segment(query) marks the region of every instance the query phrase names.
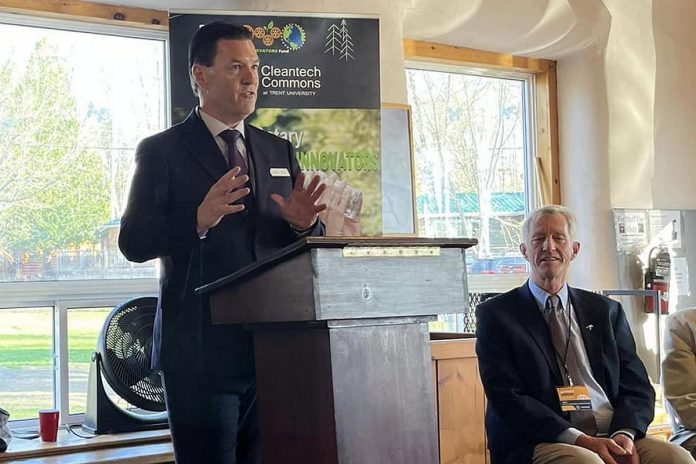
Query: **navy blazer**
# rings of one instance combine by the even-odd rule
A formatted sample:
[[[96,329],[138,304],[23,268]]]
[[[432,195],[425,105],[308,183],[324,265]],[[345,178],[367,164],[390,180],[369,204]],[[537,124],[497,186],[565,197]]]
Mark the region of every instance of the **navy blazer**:
[[[571,426],[568,413],[561,412],[556,387],[563,383],[545,320],[527,284],[486,301],[477,307],[476,348],[481,376],[487,399],[486,428],[492,463],[520,464],[531,463],[535,445],[544,442],[555,442],[558,435]],[[569,287],[569,297],[577,317],[593,375],[606,394],[614,409],[609,434],[624,427],[638,430],[638,438],[642,438],[653,417],[655,395],[642,362],[637,356],[633,337],[621,305],[617,302],[595,293]]]
[[[194,295],[196,288],[233,272],[255,260],[265,258],[298,239],[298,235],[281,216],[278,206],[269,198],[273,192],[288,197],[300,169],[291,144],[287,141],[249,125],[245,125],[245,140],[253,171],[253,202],[241,213],[228,215],[201,240],[197,233],[197,208],[213,184],[229,170],[213,137],[196,112],[192,111],[185,121],[141,141],[135,153],[136,166],[126,209],[122,217],[119,244],[121,250],[128,260],[140,262],[160,257],[160,289],[153,350],[153,363],[166,371],[192,376],[207,376],[245,389],[255,376],[251,336],[238,325],[211,325],[208,298]],[[286,177],[271,176],[271,168],[285,168],[291,175]],[[319,235],[323,233],[323,225],[318,221],[310,234]]]

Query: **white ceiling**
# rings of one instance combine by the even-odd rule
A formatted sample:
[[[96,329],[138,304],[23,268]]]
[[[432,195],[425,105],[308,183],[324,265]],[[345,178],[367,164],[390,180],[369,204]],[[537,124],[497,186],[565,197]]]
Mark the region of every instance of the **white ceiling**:
[[[163,10],[190,9],[201,10],[288,11],[356,12],[375,13],[382,15],[403,13],[403,37],[479,49],[537,57],[556,59],[593,44],[604,44],[610,23],[610,17],[602,0],[372,0],[367,2],[353,1],[349,6],[342,1],[324,0],[295,1],[284,0],[113,0],[122,5]],[[361,6],[372,11],[355,10]]]
[[[478,49],[537,57],[557,59],[592,44],[603,44],[610,22],[610,18],[601,0],[471,0],[461,1],[439,0],[411,0],[412,6],[406,10],[403,26],[404,37]]]

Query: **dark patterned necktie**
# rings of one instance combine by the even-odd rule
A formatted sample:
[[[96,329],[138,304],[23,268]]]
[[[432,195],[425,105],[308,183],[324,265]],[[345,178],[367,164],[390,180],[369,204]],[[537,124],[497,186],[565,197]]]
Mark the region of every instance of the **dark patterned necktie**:
[[[576,386],[585,385],[573,344],[568,345],[569,323],[563,320],[563,309],[560,299],[557,295],[552,295],[547,298],[546,305],[545,314],[552,342],[555,349],[561,365],[563,381],[565,386],[569,384],[568,375],[572,380],[572,384]],[[594,436],[597,432],[596,422],[592,410],[571,411],[571,424],[576,428],[589,435]],[[563,367],[564,356],[565,358],[565,370]],[[567,318],[571,318],[570,313]]]
[[[238,142],[242,137],[240,131],[227,129],[219,134],[227,144],[227,153],[226,159],[230,170],[237,166],[241,168],[240,172],[237,176],[248,175],[248,169],[247,164],[242,155],[238,147]]]

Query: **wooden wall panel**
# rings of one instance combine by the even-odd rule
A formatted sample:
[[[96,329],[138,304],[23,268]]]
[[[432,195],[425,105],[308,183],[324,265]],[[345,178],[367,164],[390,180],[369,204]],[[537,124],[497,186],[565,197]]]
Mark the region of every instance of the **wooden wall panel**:
[[[441,463],[454,464],[454,463],[469,464],[485,462],[486,444],[485,432],[483,424],[485,405],[484,393],[478,374],[476,358],[461,359],[443,360],[438,362],[439,419]]]
[[[488,462],[486,446],[486,438],[484,421],[485,409],[485,396],[480,379],[475,349],[475,338],[431,341],[431,354],[435,368],[436,386],[436,396],[438,412],[438,426],[441,464],[484,464]]]

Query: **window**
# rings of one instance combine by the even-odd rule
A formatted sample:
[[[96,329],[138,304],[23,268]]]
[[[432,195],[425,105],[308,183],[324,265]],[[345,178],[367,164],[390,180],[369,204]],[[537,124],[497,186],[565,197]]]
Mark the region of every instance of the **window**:
[[[92,354],[95,350],[98,338],[101,332],[104,321],[110,312],[112,307],[105,308],[70,308],[67,312],[67,335],[69,398],[69,408],[70,414],[78,414],[86,412],[88,378]]]
[[[0,379],[0,407],[9,411],[12,419],[29,419],[37,416],[37,410],[53,408],[53,307],[36,307],[34,308],[14,308],[0,309]]]
[[[436,237],[476,237],[480,243],[467,254],[467,269],[470,276],[485,285],[485,291],[506,290],[512,281],[504,275],[517,274],[523,278],[527,270],[524,259],[520,256],[518,246],[521,240],[520,227],[526,213],[537,201],[531,186],[534,173],[529,170],[529,161],[534,154],[530,142],[531,119],[529,106],[532,76],[501,72],[484,74],[470,69],[436,68],[417,68],[415,63],[406,73],[409,102],[412,106],[418,225],[418,235]]]
[[[62,422],[79,422],[85,407],[89,361],[106,314],[115,305],[131,296],[156,294],[156,262],[137,264],[127,262],[118,249],[117,241],[120,219],[128,193],[136,145],[141,139],[165,128],[168,121],[166,90],[166,31],[0,14],[0,155],[0,294],[0,378],[0,406],[9,411],[11,420],[36,419],[38,409],[59,407]]]
[[[165,124],[164,89],[164,40],[109,35],[95,31],[81,32],[16,24],[0,24],[0,99],[4,102],[0,107],[0,163],[0,224],[0,281],[20,281],[113,279],[155,276],[154,263],[135,265],[127,262],[117,250],[118,222],[126,200],[135,146],[140,139],[163,128]]]

